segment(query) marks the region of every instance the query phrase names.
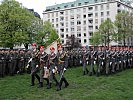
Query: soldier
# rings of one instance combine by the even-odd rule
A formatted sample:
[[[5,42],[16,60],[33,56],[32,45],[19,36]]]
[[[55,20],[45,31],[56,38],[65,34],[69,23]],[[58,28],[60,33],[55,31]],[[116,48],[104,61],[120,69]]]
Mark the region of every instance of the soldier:
[[[47,82],[47,86],[49,83],[48,77],[46,78],[47,77],[44,78],[44,74],[47,74],[45,73],[44,72],[44,67],[48,67],[48,61],[47,63],[48,59],[48,55],[45,51],[44,53],[44,46],[40,46],[40,82],[39,87],[43,87],[43,79],[45,79]]]
[[[18,65],[19,70],[20,71],[16,72],[21,74],[24,73],[25,68],[24,61],[24,57],[25,59],[23,50],[20,50],[19,57],[18,55],[19,60]]]
[[[66,62],[67,64],[66,60],[67,62],[67,56],[66,52],[64,52],[62,47],[60,44],[58,48],[59,51],[57,55],[59,56],[57,56],[58,58],[58,69],[60,73],[60,77],[59,84],[57,88],[57,91],[61,90],[62,83],[64,82],[65,83],[65,87],[67,87],[69,84],[66,79],[64,75],[65,70],[66,71],[67,66]]]
[[[58,82],[55,76],[57,69],[57,60],[58,62],[57,55],[55,53],[55,48],[53,47],[50,48],[51,54],[49,56],[48,61],[49,59],[49,63],[50,69],[49,67],[50,70],[49,83],[47,87],[47,89],[50,89],[52,84],[52,83],[53,78],[56,83],[56,85],[57,87],[59,83]]]
[[[31,86],[35,86],[34,85],[35,76],[37,78],[39,85],[40,83],[40,78],[37,73],[38,72],[39,64],[39,50],[38,52],[36,47],[37,47],[36,43],[33,43],[32,46],[32,50],[33,48],[32,54],[31,67],[31,79],[32,77],[31,82]]]
[[[88,74],[89,71],[88,70],[86,66],[87,66],[87,51],[85,49],[87,48],[83,48],[82,56],[83,54],[82,58],[83,56],[82,60],[83,66],[83,75]]]

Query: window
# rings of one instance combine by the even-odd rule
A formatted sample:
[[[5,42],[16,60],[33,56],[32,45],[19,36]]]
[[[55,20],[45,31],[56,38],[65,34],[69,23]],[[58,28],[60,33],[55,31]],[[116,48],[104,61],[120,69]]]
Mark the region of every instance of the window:
[[[68,34],[66,34],[66,38],[68,38]]]
[[[61,34],[61,38],[64,38],[64,34]]]
[[[88,10],[93,10],[93,7],[89,7]]]
[[[64,32],[64,29],[60,29],[61,32]]]
[[[101,12],[101,16],[104,16],[104,12]]]
[[[85,2],[85,6],[86,5],[90,2]]]
[[[50,14],[48,14],[48,18],[50,18]]]
[[[66,22],[66,27],[68,27],[68,22]]]
[[[102,17],[101,22],[101,23],[105,21],[104,20]]]
[[[85,30],[83,31],[86,31],[86,27],[82,28]]]
[[[60,23],[61,26],[64,26],[64,23]]]
[[[107,10],[107,16],[111,15],[110,14],[109,10],[108,12]]]
[[[81,39],[79,39],[79,43],[81,43]]]
[[[74,30],[74,28],[71,28],[72,33]]]
[[[81,27],[79,26],[77,26],[77,31],[81,31]]]
[[[92,36],[93,36],[93,32],[90,32],[89,35]]]
[[[95,17],[98,17],[98,13],[95,13]]]
[[[83,12],[85,13],[86,12],[86,8],[83,8]]]
[[[58,24],[56,24],[57,29],[58,28]]]
[[[52,13],[52,17],[54,17],[54,13]]]
[[[71,7],[74,7],[74,4],[71,4]]]
[[[60,21],[64,21],[64,17],[60,17]]]
[[[98,19],[95,19],[95,24],[98,24]]]
[[[72,9],[71,8],[70,13],[74,13],[74,9]]]
[[[66,32],[68,32],[68,28],[66,28]]]
[[[70,16],[70,19],[74,19],[74,16]]]
[[[84,33],[85,38],[86,37],[86,33]]]
[[[56,14],[56,17],[58,17],[58,11]]]
[[[68,8],[68,5],[67,5],[65,6],[64,7],[64,8]]]
[[[68,15],[68,11],[66,11],[65,14]]]
[[[95,26],[95,29],[98,29],[98,26]]]
[[[81,37],[81,33],[79,31],[77,34],[77,37]]]
[[[81,15],[77,15],[77,19],[80,19],[81,17]]]
[[[83,18],[86,18],[86,15],[83,15]]]
[[[106,9],[109,9],[109,4],[107,4],[106,7]]]
[[[66,17],[66,21],[68,21],[68,17]]]
[[[52,19],[52,22],[54,22],[54,19]]]
[[[86,20],[84,20],[83,24],[86,25]]]
[[[99,10],[98,9],[98,6],[95,6],[95,11]]]
[[[78,3],[78,6],[81,6],[81,3]]]
[[[88,42],[86,41],[88,40],[84,39],[84,43]]]
[[[65,12],[60,12],[61,15],[65,14],[63,13]]]
[[[58,22],[58,18],[56,18],[56,22]]]
[[[71,25],[74,25],[74,22],[71,22]]]
[[[103,10],[103,5],[101,5],[101,10]]]
[[[88,24],[93,24],[93,20],[91,19],[87,21],[90,23]]]
[[[99,2],[97,1],[99,0],[95,0],[95,3]]]
[[[62,44],[64,44],[64,40],[62,40]]]
[[[93,17],[93,13],[89,13],[91,14],[88,14],[88,17]]]
[[[77,25],[80,25],[81,23],[81,21],[77,21]]]
[[[54,27],[54,24],[52,24],[52,27]]]

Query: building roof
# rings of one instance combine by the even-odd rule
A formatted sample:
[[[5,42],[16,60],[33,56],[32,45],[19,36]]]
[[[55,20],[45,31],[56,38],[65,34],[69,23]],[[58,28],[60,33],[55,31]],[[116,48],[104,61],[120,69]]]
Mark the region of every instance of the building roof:
[[[75,1],[66,3],[58,4],[51,6],[46,7],[46,11],[50,11],[62,9],[74,7],[85,5],[97,3],[111,1],[119,1],[127,4],[131,3],[129,1],[131,0],[77,0]]]

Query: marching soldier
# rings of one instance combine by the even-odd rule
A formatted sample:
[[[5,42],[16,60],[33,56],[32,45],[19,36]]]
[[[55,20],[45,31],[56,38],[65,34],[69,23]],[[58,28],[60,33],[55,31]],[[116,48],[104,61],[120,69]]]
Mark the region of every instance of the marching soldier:
[[[44,69],[45,67],[48,67],[48,61],[47,63],[48,59],[48,55],[45,51],[44,53],[44,46],[40,46],[40,82],[39,87],[43,87],[43,80],[44,78],[47,82],[47,86],[49,84],[48,75],[46,77],[43,75],[46,75],[46,71]],[[49,68],[47,68],[47,69],[48,69]],[[47,74],[48,74],[48,73],[47,72]]]
[[[32,46],[33,52],[32,50],[32,54],[31,57],[32,55],[31,66],[31,86],[34,86],[35,77],[37,78],[39,85],[40,83],[40,78],[37,73],[39,69],[38,70],[39,66],[39,51],[37,51],[36,46],[37,46],[36,43],[33,43]]]
[[[53,47],[50,48],[51,54],[50,54],[48,59],[49,61],[49,65],[50,69],[49,67],[50,70],[49,83],[47,87],[47,89],[50,89],[52,84],[52,83],[53,78],[56,83],[56,86],[60,85],[59,84],[55,76],[55,75],[57,71],[57,60],[58,62],[57,55],[55,53],[55,48]]]
[[[83,59],[82,57],[83,69],[83,75],[88,74],[89,71],[88,70],[86,66],[87,66],[87,53],[84,47],[83,50],[82,54],[83,56],[82,55]]]
[[[64,75],[65,70],[66,71],[67,66],[66,62],[67,64],[66,60],[67,62],[67,56],[66,52],[64,52],[62,47],[63,46],[59,45],[58,50],[59,50],[58,55],[58,69],[60,73],[58,74],[60,74],[60,78],[58,88],[57,86],[57,91],[61,90],[61,87],[64,81],[65,84],[65,86],[66,88],[69,84]]]

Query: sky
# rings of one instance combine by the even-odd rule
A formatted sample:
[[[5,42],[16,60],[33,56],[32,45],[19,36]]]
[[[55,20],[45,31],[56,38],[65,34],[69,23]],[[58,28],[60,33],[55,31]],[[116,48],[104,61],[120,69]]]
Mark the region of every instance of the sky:
[[[29,9],[34,9],[35,12],[38,12],[42,19],[43,15],[42,14],[44,10],[45,10],[47,6],[51,6],[57,4],[65,3],[75,1],[77,0],[15,0],[18,1],[20,4],[21,2],[23,6]],[[3,0],[0,0],[1,1]]]
[[[30,9],[34,9],[34,11],[39,13],[42,19],[43,14],[42,16],[42,14],[44,10],[45,10],[47,6],[51,6],[52,5],[64,3],[74,1],[76,0],[15,0],[18,1],[20,4],[21,2],[23,6]]]

